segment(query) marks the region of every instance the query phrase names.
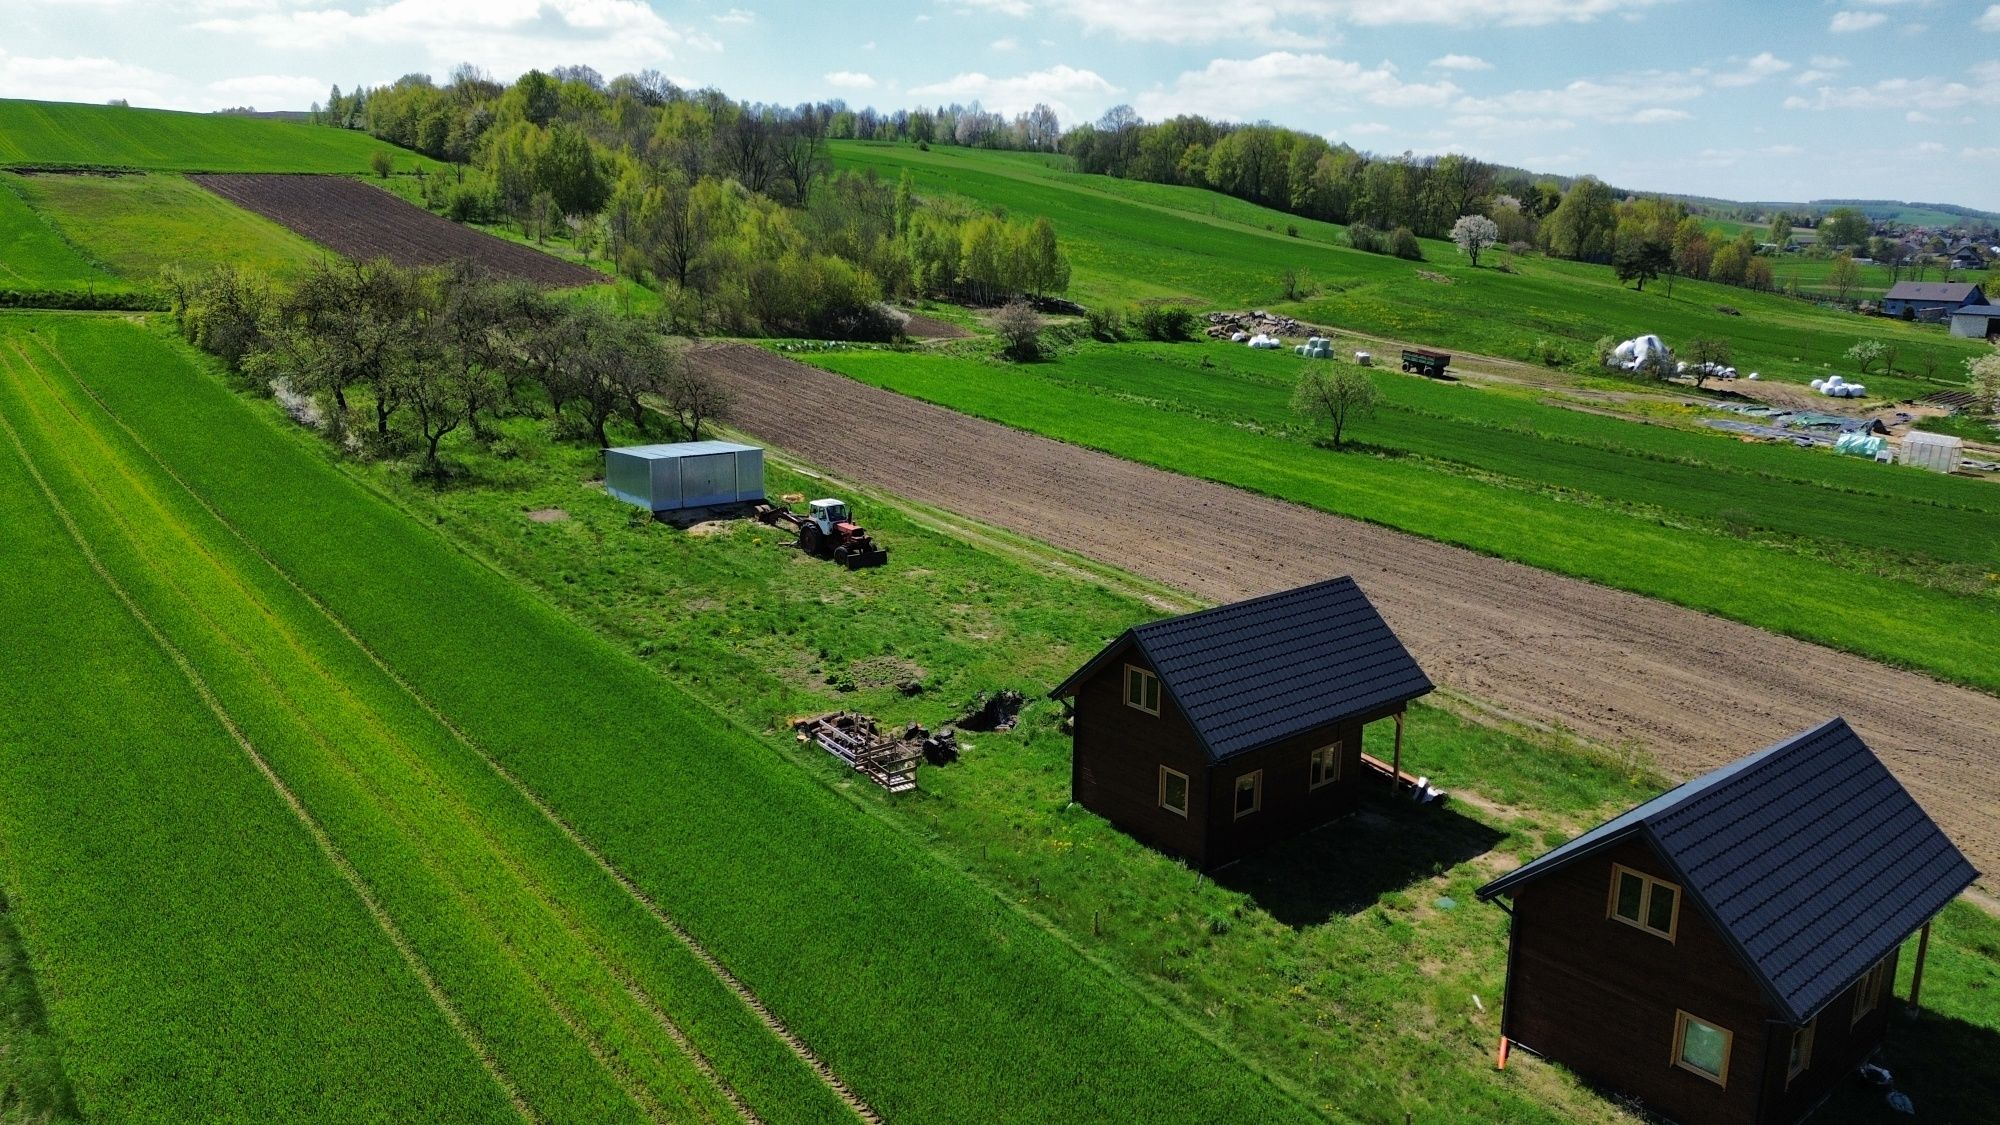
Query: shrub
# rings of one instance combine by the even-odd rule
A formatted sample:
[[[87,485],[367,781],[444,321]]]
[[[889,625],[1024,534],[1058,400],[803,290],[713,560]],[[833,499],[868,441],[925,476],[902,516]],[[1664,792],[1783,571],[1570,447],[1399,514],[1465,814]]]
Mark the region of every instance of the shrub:
[[[1195,333],[1196,317],[1192,310],[1184,306],[1149,300],[1140,306],[1133,319],[1141,336],[1147,339],[1165,342],[1173,342],[1192,339]]]
[[[1508,251],[1513,254],[1520,255],[1531,253],[1534,249],[1533,244],[1525,241],[1516,240],[1508,244]]]
[[[1300,237],[1299,230],[1295,224],[1287,224],[1286,233],[1289,237],[1296,238]]]
[[[1373,253],[1383,253],[1383,242],[1381,234],[1368,224],[1359,222],[1349,225],[1346,234],[1349,245],[1355,249]]]
[[[1017,298],[1001,308],[993,317],[992,323],[1006,345],[1006,354],[1018,361],[1031,361],[1040,357],[1044,324],[1043,318],[1024,300]]]
[[[1419,261],[1424,260],[1419,242],[1411,229],[1407,227],[1397,227],[1389,238],[1389,252],[1401,259]]]
[[[1093,338],[1106,342],[1116,342],[1125,339],[1125,324],[1123,314],[1115,306],[1102,306],[1086,310],[1084,316],[1086,329]]]
[[[458,222],[479,222],[490,221],[496,217],[497,207],[492,194],[469,184],[454,184],[444,193],[443,212],[448,218]]]
[[[393,170],[394,159],[391,153],[385,149],[378,149],[371,154],[369,161],[371,170],[380,178],[387,179]]]
[[[1724,315],[1740,317],[1742,315],[1739,309],[1729,305],[1718,305],[1715,310]]]
[[[1566,344],[1558,339],[1544,337],[1535,339],[1525,349],[1527,358],[1550,367],[1561,367],[1571,362],[1572,356]]]

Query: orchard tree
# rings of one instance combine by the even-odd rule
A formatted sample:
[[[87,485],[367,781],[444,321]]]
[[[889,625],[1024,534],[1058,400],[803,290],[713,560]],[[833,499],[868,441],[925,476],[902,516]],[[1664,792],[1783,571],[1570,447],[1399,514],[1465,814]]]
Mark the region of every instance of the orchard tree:
[[[1969,409],[1975,416],[1990,423],[2000,417],[2000,352],[1995,352],[1967,361],[1967,371],[1975,397]]]
[[[1839,299],[1846,300],[1860,282],[1860,270],[1850,254],[1843,253],[1835,258],[1827,276],[1827,284],[1833,288]]]
[[[1342,445],[1344,430],[1350,422],[1372,414],[1380,398],[1380,393],[1373,380],[1360,368],[1316,365],[1307,369],[1299,380],[1291,404],[1294,411],[1308,418],[1326,420],[1331,426],[1334,446]]]
[[[1449,237],[1469,259],[1472,266],[1477,269],[1481,252],[1500,241],[1500,231],[1497,223],[1484,215],[1471,214],[1459,217],[1450,230]]]
[[[1707,379],[1732,363],[1732,347],[1728,341],[1718,338],[1703,338],[1692,341],[1688,346],[1686,361],[1698,387],[1702,387]]]

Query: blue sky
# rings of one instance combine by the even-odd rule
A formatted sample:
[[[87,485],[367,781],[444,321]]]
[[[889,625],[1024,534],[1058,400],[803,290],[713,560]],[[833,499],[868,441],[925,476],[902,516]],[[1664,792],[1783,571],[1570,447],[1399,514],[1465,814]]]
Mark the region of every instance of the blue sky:
[[[95,101],[117,97],[170,108],[304,108],[331,85],[378,84],[415,70],[441,77],[461,60],[508,79],[529,67],[585,62],[608,75],[646,67],[749,99],[791,102],[834,97],[879,108],[958,101],[1011,113],[1043,100],[1070,125],[1124,101],[1150,120],[1178,112],[1287,124],[1376,152],[1453,150],[1544,171],[1595,174],[1623,187],[1755,199],[1890,197],[2000,208],[2000,137],[1988,126],[2000,101],[2000,4],[1979,0],[893,0],[809,3],[755,0],[9,0],[0,31],[0,95]]]

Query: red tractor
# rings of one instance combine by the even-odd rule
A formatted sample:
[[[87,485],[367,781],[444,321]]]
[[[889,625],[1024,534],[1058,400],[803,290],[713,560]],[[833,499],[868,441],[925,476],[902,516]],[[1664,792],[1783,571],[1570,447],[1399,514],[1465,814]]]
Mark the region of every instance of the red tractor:
[[[886,549],[877,547],[866,531],[851,520],[848,505],[842,500],[828,498],[811,501],[808,514],[800,515],[785,507],[760,505],[757,510],[758,519],[769,524],[787,523],[797,530],[796,546],[807,554],[830,559],[851,569],[885,564],[888,556]]]

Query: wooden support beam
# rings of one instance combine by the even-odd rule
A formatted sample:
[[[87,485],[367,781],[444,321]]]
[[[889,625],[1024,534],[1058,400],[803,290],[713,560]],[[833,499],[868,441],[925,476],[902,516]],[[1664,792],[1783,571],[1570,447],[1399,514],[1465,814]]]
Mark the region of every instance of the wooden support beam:
[[[1932,922],[1927,921],[1921,929],[1918,949],[1913,974],[1911,992],[1909,1002],[1910,1014],[1913,1019],[1919,1012],[1921,988]]]
[[[1404,720],[1404,712],[1400,711],[1395,714],[1394,755],[1392,765],[1392,792],[1396,791],[1401,781],[1402,773],[1400,766],[1403,740]]]

